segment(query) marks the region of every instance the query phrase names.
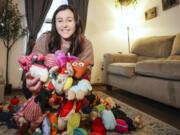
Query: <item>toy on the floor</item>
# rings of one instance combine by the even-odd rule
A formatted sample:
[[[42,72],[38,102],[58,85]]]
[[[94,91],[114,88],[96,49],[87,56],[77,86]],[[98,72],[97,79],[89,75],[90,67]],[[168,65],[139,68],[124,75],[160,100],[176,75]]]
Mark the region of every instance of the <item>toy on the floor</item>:
[[[125,121],[121,119],[117,119],[116,122],[117,122],[117,126],[115,128],[117,129],[115,130],[121,133],[125,133],[128,132],[128,126],[126,122],[127,121]]]
[[[142,119],[142,115],[137,115],[135,118],[134,123],[135,127],[140,129],[144,127],[144,125]]]
[[[14,96],[10,101],[11,105],[13,108],[14,109],[13,112],[16,113],[20,110],[21,106],[19,106],[19,102],[20,102],[18,97]]]

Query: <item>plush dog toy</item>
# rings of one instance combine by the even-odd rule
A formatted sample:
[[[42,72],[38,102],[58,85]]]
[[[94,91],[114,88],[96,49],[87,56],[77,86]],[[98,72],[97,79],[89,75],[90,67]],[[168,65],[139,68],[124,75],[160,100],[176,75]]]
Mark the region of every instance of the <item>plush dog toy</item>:
[[[86,70],[87,66],[91,63],[88,61],[72,61],[70,62],[73,68],[74,72],[74,76],[76,79],[80,79],[84,74]]]

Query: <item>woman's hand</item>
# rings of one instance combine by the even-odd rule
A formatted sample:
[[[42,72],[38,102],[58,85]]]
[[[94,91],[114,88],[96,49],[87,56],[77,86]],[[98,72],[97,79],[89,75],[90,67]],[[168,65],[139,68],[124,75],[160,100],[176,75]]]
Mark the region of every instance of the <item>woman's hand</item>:
[[[35,92],[36,93],[40,92],[40,90],[42,86],[40,79],[41,78],[33,78],[30,73],[31,72],[27,72],[25,76],[26,78],[26,86],[31,92]]]

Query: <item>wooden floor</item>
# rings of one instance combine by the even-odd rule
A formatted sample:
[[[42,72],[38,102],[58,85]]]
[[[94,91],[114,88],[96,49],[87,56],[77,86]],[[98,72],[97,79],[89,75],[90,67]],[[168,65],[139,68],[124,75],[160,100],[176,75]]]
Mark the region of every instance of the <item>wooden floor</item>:
[[[162,104],[146,98],[132,94],[128,92],[121,90],[117,88],[113,88],[113,90],[111,91],[106,90],[106,87],[102,85],[97,85],[99,86],[93,86],[94,90],[98,90],[103,91],[109,95],[127,104],[144,112],[147,113],[152,116],[173,126],[179,129],[180,129],[180,109],[175,108],[164,104]]]

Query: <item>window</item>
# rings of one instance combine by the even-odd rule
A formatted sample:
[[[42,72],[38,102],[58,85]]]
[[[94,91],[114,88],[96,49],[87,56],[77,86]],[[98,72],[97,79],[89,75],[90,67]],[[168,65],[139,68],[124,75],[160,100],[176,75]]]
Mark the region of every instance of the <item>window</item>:
[[[52,30],[51,29],[51,22],[53,15],[55,11],[59,6],[64,4],[68,4],[68,0],[53,0],[53,2],[47,14],[44,22],[38,34],[37,38],[37,40],[42,33]]]

